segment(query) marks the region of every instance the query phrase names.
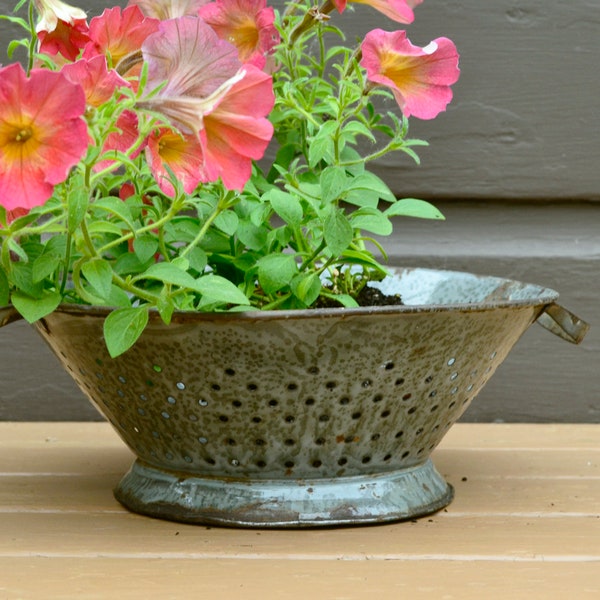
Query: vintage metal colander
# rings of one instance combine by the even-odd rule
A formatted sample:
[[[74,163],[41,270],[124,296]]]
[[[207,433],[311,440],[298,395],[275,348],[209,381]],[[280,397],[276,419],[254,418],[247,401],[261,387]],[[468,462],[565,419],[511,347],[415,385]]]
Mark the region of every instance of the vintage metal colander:
[[[406,306],[366,308],[209,314],[177,313],[168,327],[155,314],[136,347],[116,359],[109,358],[101,336],[105,308],[65,306],[37,323],[37,328],[71,375],[138,457],[116,489],[116,498],[133,511],[181,521],[246,526],[294,527],[382,522],[425,515],[450,503],[454,492],[434,468],[429,456],[531,323],[536,320],[573,342],[582,339],[587,325],[555,303],[558,295],[553,290],[509,280],[463,273],[404,268],[380,285],[385,292],[402,293]]]

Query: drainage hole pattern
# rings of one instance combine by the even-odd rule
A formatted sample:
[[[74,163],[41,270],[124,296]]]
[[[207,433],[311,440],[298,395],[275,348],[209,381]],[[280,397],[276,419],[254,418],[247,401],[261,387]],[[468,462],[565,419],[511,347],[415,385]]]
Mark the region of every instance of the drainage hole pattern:
[[[245,381],[237,398],[223,401],[228,380],[235,381],[239,375],[233,367],[227,367],[197,394],[198,383],[175,376],[165,382],[168,369],[157,362],[144,374],[112,373],[100,358],[72,372],[81,386],[98,402],[110,410],[132,409],[115,423],[127,435],[129,443],[140,453],[178,465],[202,465],[206,468],[222,468],[224,460],[233,471],[242,467],[266,470],[284,467],[286,471],[302,468],[322,470],[337,466],[394,464],[414,460],[431,450],[475,394],[492,371],[496,352],[478,365],[463,369],[457,357],[449,357],[441,369],[423,376],[417,381],[401,371],[396,360],[385,361],[376,375],[358,378],[355,391],[329,377],[317,367],[309,367],[309,374],[319,377],[328,402],[323,401],[318,390],[307,396],[299,382],[282,379],[280,396],[261,400],[261,381]],[[324,435],[314,437],[313,451],[305,449],[302,433],[308,419]],[[345,434],[327,432],[327,428],[339,427],[341,410],[345,416]],[[194,439],[195,445],[182,451],[178,439]],[[207,419],[212,420],[222,435],[206,431]],[[284,449],[280,458],[273,458],[270,452],[276,445]],[[342,436],[344,449],[332,452]],[[437,423],[427,430],[426,426],[432,415]],[[400,413],[404,427],[400,430],[396,425]],[[156,446],[147,441],[149,437],[160,443]],[[375,432],[360,435],[361,428]],[[293,452],[289,458],[285,457],[285,448]],[[315,454],[319,449],[326,450],[325,454]],[[246,423],[240,423],[240,414]],[[247,451],[235,453],[241,448]]]

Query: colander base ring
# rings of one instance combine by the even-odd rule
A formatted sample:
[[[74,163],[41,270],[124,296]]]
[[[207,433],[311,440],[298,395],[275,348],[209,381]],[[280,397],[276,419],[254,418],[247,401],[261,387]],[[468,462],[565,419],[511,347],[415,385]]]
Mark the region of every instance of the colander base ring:
[[[372,524],[412,519],[436,512],[449,504],[453,500],[454,490],[438,472],[431,461],[403,470],[356,476],[307,480],[289,479],[250,480],[203,477],[164,471],[137,460],[115,489],[115,498],[131,511],[149,516],[187,523],[254,528],[298,528]]]

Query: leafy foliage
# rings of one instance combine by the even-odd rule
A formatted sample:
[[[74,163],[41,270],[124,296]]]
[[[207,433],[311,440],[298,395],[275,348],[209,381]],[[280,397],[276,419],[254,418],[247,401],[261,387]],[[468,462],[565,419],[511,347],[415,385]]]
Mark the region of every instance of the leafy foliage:
[[[387,271],[373,253],[381,247],[373,237],[390,235],[394,216],[444,218],[430,203],[415,199],[398,200],[385,183],[368,168],[371,162],[394,151],[416,160],[415,148],[425,143],[408,138],[408,121],[391,111],[378,112],[375,107],[393,100],[392,93],[380,88],[369,92],[355,51],[340,44],[344,34],[327,20],[316,21],[306,28],[302,10],[276,18],[281,40],[273,59],[281,66],[272,74],[276,102],[270,118],[275,128],[272,164],[254,164],[252,177],[241,192],[227,190],[220,182],[201,185],[193,194],[185,193],[173,174],[174,195],[170,198],[157,185],[140,148],[141,140],[155,130],[169,126],[162,116],[146,111],[140,121],[140,140],[126,152],[101,153],[106,139],[115,129],[120,116],[135,109],[145,96],[143,71],[137,91],[122,90],[88,115],[94,140],[87,154],[65,182],[56,186],[52,199],[22,216],[15,216],[0,208],[0,299],[13,305],[31,323],[55,310],[61,302],[115,307],[104,323],[105,338],[112,357],[128,350],[142,333],[148,321],[148,309],[155,309],[167,324],[175,310],[213,311],[305,308],[314,305],[321,296],[336,299],[341,306],[356,306],[356,297],[366,282],[383,278]],[[28,30],[32,29],[25,19],[10,17]],[[312,1],[298,2],[309,8]]]

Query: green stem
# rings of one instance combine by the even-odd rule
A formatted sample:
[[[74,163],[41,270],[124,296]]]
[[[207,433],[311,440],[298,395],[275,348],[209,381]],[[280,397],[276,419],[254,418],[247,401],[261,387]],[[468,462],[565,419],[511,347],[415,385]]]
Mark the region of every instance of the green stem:
[[[218,202],[215,211],[207,218],[202,227],[194,239],[180,254],[181,258],[187,256],[191,251],[194,248],[200,243],[205,236],[209,229],[216,219],[226,207],[222,207],[221,202]]]
[[[71,253],[72,237],[71,233],[67,233],[67,239],[66,248],[64,269],[62,274],[62,278],[60,286],[60,293],[63,297],[65,290],[68,279],[68,274],[70,270]]]
[[[156,306],[160,300],[160,296],[146,291],[139,288],[134,285],[113,272],[112,281],[118,286],[125,291],[130,293],[136,296],[141,299],[145,300],[152,305]]]
[[[35,29],[35,21],[34,6],[32,1],[29,6],[29,14],[30,34],[30,38],[28,50],[28,57],[27,74],[29,75],[33,67],[34,63],[35,49],[37,41],[37,35]]]
[[[139,235],[155,229],[161,229],[166,224],[171,221],[174,216],[181,210],[183,202],[179,198],[178,200],[174,200],[166,214],[157,221],[142,227],[134,231],[131,231],[112,241],[106,244],[98,250],[98,254],[102,255],[110,249]]]
[[[320,244],[316,250],[307,258],[303,261],[299,268],[299,271],[304,271],[318,256],[326,246],[325,240],[322,240]]]
[[[261,306],[261,310],[272,310],[276,308],[290,298],[292,294],[288,293],[267,304],[262,307]]]
[[[396,140],[392,140],[382,148],[378,151],[355,160],[351,160],[340,162],[338,166],[345,167],[361,164],[365,164],[370,161],[378,159],[395,150],[398,149]]]
[[[96,249],[94,245],[88,230],[87,225],[84,218],[81,222],[79,226],[83,236],[85,244],[89,252],[89,256],[94,257],[101,255]]]

